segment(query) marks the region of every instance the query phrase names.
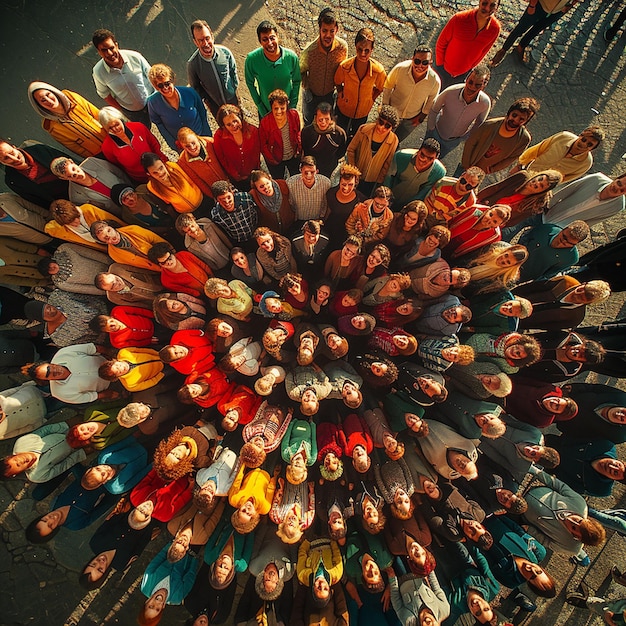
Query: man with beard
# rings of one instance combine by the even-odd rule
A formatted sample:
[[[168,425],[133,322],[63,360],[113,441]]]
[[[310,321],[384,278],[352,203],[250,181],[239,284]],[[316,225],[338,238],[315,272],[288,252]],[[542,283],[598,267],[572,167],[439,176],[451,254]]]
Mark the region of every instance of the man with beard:
[[[502,170],[514,163],[530,143],[531,137],[525,126],[532,119],[539,109],[539,104],[534,98],[518,98],[510,107],[505,117],[494,118],[487,121],[471,133],[465,145],[462,157],[462,166],[465,170],[471,166],[479,166],[487,175]]]

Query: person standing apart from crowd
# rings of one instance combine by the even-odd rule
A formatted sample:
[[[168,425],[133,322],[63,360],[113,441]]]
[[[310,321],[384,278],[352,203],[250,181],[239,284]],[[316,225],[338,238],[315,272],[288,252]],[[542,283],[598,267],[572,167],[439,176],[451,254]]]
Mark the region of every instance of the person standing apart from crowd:
[[[325,102],[334,108],[335,100],[335,86],[333,81],[335,73],[340,63],[347,58],[347,43],[336,35],[339,31],[339,23],[332,8],[326,7],[320,13],[318,17],[319,36],[305,47],[300,56],[300,70],[302,78],[303,100],[302,108],[303,112],[304,125],[312,124],[316,109],[320,103]]]
[[[436,61],[435,70],[441,79],[442,90],[454,84],[472,68],[479,64],[487,54],[499,36],[501,26],[495,15],[501,0],[480,0],[478,8],[459,12],[452,16],[441,31],[436,43]]]
[[[98,95],[109,105],[122,111],[127,118],[134,122],[140,122],[150,128],[150,120],[147,109],[147,99],[154,91],[148,75],[150,68],[148,61],[138,52],[130,50],[121,50],[114,34],[109,29],[97,29],[92,35],[92,42],[101,58],[93,67],[92,76]]]
[[[375,37],[373,31],[368,28],[362,28],[357,33],[355,40],[356,55],[342,62],[335,72],[334,80],[337,90],[337,124],[346,131],[348,141],[351,141],[359,127],[364,124],[375,101],[383,91],[386,78],[386,73],[383,66],[377,61],[370,58],[375,44]]]
[[[219,107],[225,104],[231,104],[239,106],[239,98],[237,92],[239,81],[236,64],[233,54],[227,47],[215,43],[214,35],[208,23],[204,20],[195,20],[190,27],[193,41],[197,48],[187,62],[187,72],[189,85],[196,90],[204,103],[215,119]]]
[[[251,96],[257,108],[260,119],[271,111],[268,95],[276,89],[281,89],[288,94],[290,108],[296,109],[298,102],[301,77],[298,56],[293,50],[280,46],[276,25],[264,19],[257,27],[257,36],[261,46],[248,54],[245,60],[245,80]]]

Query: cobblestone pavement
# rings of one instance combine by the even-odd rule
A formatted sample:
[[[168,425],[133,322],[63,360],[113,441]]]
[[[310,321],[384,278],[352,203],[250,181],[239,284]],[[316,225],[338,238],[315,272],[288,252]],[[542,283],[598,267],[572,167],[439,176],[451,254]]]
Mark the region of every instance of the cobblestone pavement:
[[[230,3],[225,0],[202,2],[195,0],[115,0],[109,3],[79,2],[75,0],[2,0],[0,7],[0,65],[3,89],[0,98],[0,134],[17,143],[29,138],[49,142],[26,98],[26,86],[34,78],[77,91],[99,105],[91,79],[91,68],[97,59],[90,43],[91,32],[100,26],[114,30],[122,46],[142,51],[150,61],[170,63],[185,84],[185,61],[193,50],[186,28],[195,18],[206,18],[214,27],[217,41],[234,50],[242,76],[245,53],[257,46],[255,28],[260,19],[272,18],[279,23],[283,43],[298,50],[315,36],[314,19],[326,3],[313,0]],[[626,169],[626,133],[624,121],[626,105],[624,34],[607,46],[601,36],[621,2],[583,2],[551,32],[534,41],[529,67],[524,67],[510,54],[494,72],[487,91],[494,99],[494,115],[502,115],[517,96],[532,95],[541,101],[542,109],[529,128],[536,140],[562,129],[578,131],[590,123],[599,123],[607,130],[607,139],[596,156],[595,170],[614,175]],[[138,588],[143,568],[165,541],[164,532],[124,576],[115,573],[101,590],[84,594],[77,585],[77,573],[89,557],[88,539],[94,527],[81,532],[61,531],[50,543],[35,547],[25,541],[23,529],[29,521],[45,510],[50,498],[37,504],[30,495],[32,487],[18,479],[0,484],[0,626],[39,623],[49,625],[133,624],[142,598]],[[433,45],[444,22],[453,13],[469,6],[467,2],[388,0],[341,0],[336,6],[351,50],[355,31],[366,25],[374,29],[377,39],[374,57],[390,69],[395,63],[409,57],[418,41]],[[621,590],[607,579],[608,568],[615,563],[624,567],[624,540],[614,534],[601,551],[591,550],[592,564],[585,572],[558,555],[551,558],[549,568],[557,576],[560,593],[553,601],[538,601],[539,610],[530,617],[518,614],[511,601],[502,600],[502,611],[516,622],[534,626],[599,624],[603,621],[563,604],[565,588],[572,589],[583,576],[590,586],[615,597]],[[498,16],[503,24],[503,38],[515,24],[522,10],[517,1],[503,0]],[[610,240],[623,225],[623,217],[593,228],[593,245]],[[595,308],[592,317],[596,322],[619,314],[623,301],[615,297]],[[181,607],[168,607],[162,625],[182,625],[188,614]],[[598,509],[626,503],[621,485],[613,497],[597,503]],[[0,388],[7,388],[17,377],[0,376]],[[459,151],[445,159],[449,169],[455,169]],[[404,144],[415,145],[422,138],[420,128]],[[0,442],[0,455],[8,453],[13,442]],[[54,419],[63,419],[75,412],[69,409]]]

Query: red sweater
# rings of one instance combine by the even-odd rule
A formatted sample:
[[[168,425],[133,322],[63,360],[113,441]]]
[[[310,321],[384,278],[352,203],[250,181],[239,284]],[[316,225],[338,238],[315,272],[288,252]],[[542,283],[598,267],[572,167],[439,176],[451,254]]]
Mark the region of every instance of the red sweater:
[[[244,138],[242,146],[238,146],[229,131],[221,129],[217,130],[214,135],[214,149],[220,163],[233,182],[241,181],[247,179],[252,171],[260,168],[260,146],[258,129],[252,125],[248,125],[249,136],[244,131]]]
[[[164,163],[168,160],[162,151],[159,142],[149,129],[143,124],[139,122],[127,122],[125,126],[132,136],[130,145],[123,144],[108,133],[102,144],[102,152],[106,160],[120,167],[134,180],[141,183],[145,183],[149,180],[140,160],[142,154],[146,152],[154,152]]]
[[[187,272],[176,273],[169,270],[165,267],[161,266],[161,272],[160,277],[162,285],[166,290],[174,292],[183,292],[198,298],[204,298],[204,285],[208,279],[213,276],[212,269],[193,254],[187,251],[176,252],[176,257],[181,264],[186,268]]]
[[[229,381],[225,374],[216,368],[213,368],[203,373],[193,372],[185,379],[185,384],[198,383],[206,383],[209,387],[209,391],[205,395],[194,398],[194,402],[200,406],[206,408],[214,406],[226,396],[230,395],[235,387],[235,383]]]
[[[193,483],[189,481],[188,476],[184,476],[172,482],[167,483],[160,478],[153,468],[137,485],[131,492],[130,497],[131,504],[135,507],[148,500],[152,501],[155,506],[151,517],[158,521],[167,522],[171,520],[177,512],[181,509],[191,500]]]
[[[169,345],[178,345],[186,347],[189,351],[187,356],[179,360],[170,363],[169,365],[181,374],[188,375],[194,371],[203,373],[210,369],[214,366],[214,359],[212,343],[202,330],[198,329],[189,329],[185,330],[179,330],[174,333],[170,340]]]
[[[151,345],[154,334],[154,317],[152,311],[142,308],[124,305],[114,307],[111,312],[111,316],[126,325],[128,327],[121,330],[109,333],[109,340],[112,346],[117,348],[132,347],[143,347]]]
[[[232,393],[224,395],[218,403],[217,406],[219,412],[224,416],[231,409],[237,407],[241,408],[239,424],[245,425],[252,421],[256,414],[258,409],[264,399],[253,391],[253,390],[243,385],[239,385],[232,390]]]
[[[272,165],[276,165],[283,160],[283,142],[281,130],[278,127],[273,114],[270,112],[261,119],[259,127],[259,135],[261,151],[266,161]],[[298,156],[302,152],[301,137],[301,127],[299,113],[294,109],[288,109],[287,113],[290,141],[294,151],[294,156]]]

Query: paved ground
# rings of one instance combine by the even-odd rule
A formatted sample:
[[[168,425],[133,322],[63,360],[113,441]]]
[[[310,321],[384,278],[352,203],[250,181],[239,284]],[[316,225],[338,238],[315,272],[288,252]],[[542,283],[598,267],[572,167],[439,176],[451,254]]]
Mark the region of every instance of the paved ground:
[[[98,105],[99,101],[91,81],[91,67],[97,59],[89,41],[92,31],[100,27],[112,28],[122,45],[142,51],[151,62],[168,62],[185,83],[185,61],[193,50],[186,27],[195,18],[208,19],[215,29],[217,40],[234,50],[240,69],[246,53],[256,46],[255,26],[261,19],[274,18],[281,27],[281,37],[297,50],[314,37],[314,18],[325,3],[312,0],[235,3],[219,0],[209,3],[196,0],[118,0],[99,4],[69,0],[1,0],[0,5],[0,66],[3,90],[0,99],[0,134],[17,143],[29,138],[49,142],[27,100],[25,87],[35,78],[79,92]],[[620,2],[582,3],[572,14],[571,19],[536,43],[531,64],[524,68],[510,55],[494,73],[487,92],[495,99],[494,115],[503,114],[516,97],[529,94],[541,100],[542,110],[529,128],[537,140],[564,128],[576,131],[595,121],[607,129],[607,140],[597,155],[594,170],[616,175],[626,169],[626,132],[624,122],[626,102],[624,35],[607,47],[601,36]],[[25,542],[23,527],[47,507],[31,499],[29,485],[18,479],[0,485],[0,626],[42,623],[51,626],[113,623],[132,624],[142,599],[137,587],[144,567],[166,539],[159,537],[121,581],[117,574],[101,590],[84,595],[76,583],[77,572],[91,555],[87,546],[90,530],[74,533],[62,530],[51,543],[34,547]],[[364,25],[372,26],[378,39],[374,56],[388,68],[410,55],[417,41],[433,44],[447,16],[469,5],[465,2],[390,0],[343,0],[335,5],[344,25],[343,33],[351,45],[356,31]],[[576,569],[561,557],[553,556],[549,567],[558,577],[559,589],[574,587],[583,575],[591,587],[605,589],[606,574],[611,564],[626,565],[623,539],[613,535],[601,552],[590,551],[594,561],[587,573]],[[563,605],[563,592],[553,601],[541,603],[538,611],[524,622],[532,626],[600,624],[584,612]],[[499,15],[506,31],[511,29],[521,12],[518,1],[503,0]],[[618,218],[593,230],[594,245],[608,241],[621,226]],[[623,300],[614,298],[593,310],[596,321],[618,315]],[[162,624],[181,625],[188,615],[181,607],[169,607]],[[626,503],[623,487],[614,496],[598,504],[600,508]],[[503,601],[502,609],[509,617],[515,613],[510,603]],[[453,153],[445,162],[453,170],[459,155]],[[421,137],[418,129],[406,142],[413,146]],[[10,442],[0,442],[0,455],[8,453]],[[7,377],[0,377],[0,389],[9,386]],[[612,583],[608,594],[620,593]],[[515,615],[516,624],[523,616]]]

